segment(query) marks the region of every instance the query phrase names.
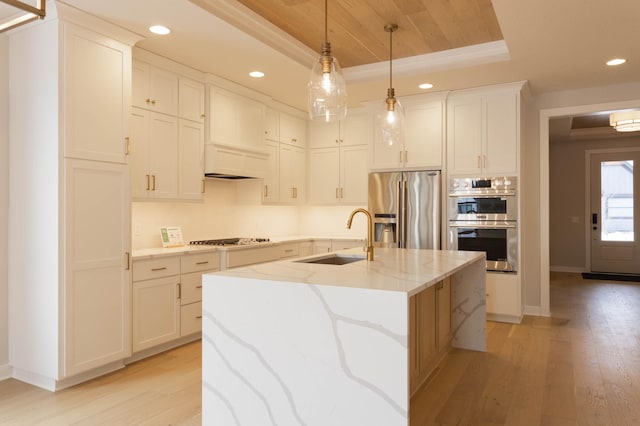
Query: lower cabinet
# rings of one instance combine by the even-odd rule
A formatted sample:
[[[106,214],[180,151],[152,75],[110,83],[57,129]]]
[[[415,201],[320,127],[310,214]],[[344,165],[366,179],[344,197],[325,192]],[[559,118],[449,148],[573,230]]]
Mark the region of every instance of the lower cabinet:
[[[522,316],[522,310],[521,293],[519,280],[519,276],[515,274],[495,273],[487,272],[486,279],[486,304],[487,318],[491,320],[515,323],[520,323]]]
[[[410,394],[414,393],[425,381],[434,370],[442,358],[450,350],[452,333],[451,326],[451,290],[450,277],[428,288],[409,299],[409,382]]]
[[[202,274],[219,270],[219,252],[209,252],[200,254],[191,254],[134,261],[133,270],[132,321],[132,349],[134,353],[157,346],[188,335],[200,332],[202,324],[201,308],[202,292]]]

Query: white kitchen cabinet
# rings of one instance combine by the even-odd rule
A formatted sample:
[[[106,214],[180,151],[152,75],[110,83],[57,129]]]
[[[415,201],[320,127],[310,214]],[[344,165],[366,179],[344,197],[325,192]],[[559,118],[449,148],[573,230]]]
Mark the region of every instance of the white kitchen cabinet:
[[[182,119],[178,119],[178,155],[177,159],[178,171],[178,198],[184,200],[202,200],[204,191],[204,125],[198,122]]]
[[[173,199],[178,198],[178,126],[176,117],[144,110],[134,107],[131,124],[131,163],[132,185],[132,198],[137,199],[154,198]]]
[[[128,195],[129,181],[126,165],[73,159],[67,159],[65,163],[65,247],[66,251],[64,297],[65,375],[74,375],[127,357],[131,352],[130,329],[130,278],[128,260],[124,253],[128,251],[129,241],[130,204]]]
[[[281,244],[276,247],[279,253],[279,259],[284,259],[298,257],[300,256],[300,250],[299,243],[295,242],[291,243]]]
[[[262,198],[263,204],[279,204],[279,177],[280,173],[279,168],[279,142],[270,140],[266,140],[265,145],[268,154],[267,167],[267,171],[263,179]]]
[[[299,255],[300,257],[309,256],[313,254],[313,245],[312,241],[304,241],[299,243]]]
[[[201,123],[204,123],[205,115],[205,87],[203,83],[191,79],[183,76],[179,76],[178,81],[179,85],[178,90],[178,117],[184,119]]]
[[[281,204],[290,204],[299,205],[305,203],[306,189],[306,177],[305,173],[306,167],[305,149],[296,146],[280,143],[279,148],[279,200]]]
[[[517,274],[513,274],[495,273],[487,272],[486,281],[486,309],[488,319],[499,321],[515,323],[520,323],[522,316],[522,309],[521,294],[519,278]]]
[[[321,254],[328,253],[332,251],[332,243],[330,239],[326,240],[314,240],[313,243],[313,254]]]
[[[520,118],[520,91],[523,85],[520,83],[452,93],[448,102],[447,137],[449,174],[459,176],[478,176],[517,175],[519,170]]]
[[[65,157],[87,159],[120,163],[126,163],[126,145],[129,130],[130,92],[130,54],[124,51],[122,44],[100,34],[75,26],[67,25],[64,29],[64,44],[67,48],[64,58],[66,74],[64,80],[65,105],[69,106],[65,111],[64,119],[65,137]]]
[[[178,75],[172,72],[168,71],[138,60],[133,60],[132,69],[132,100],[133,106],[156,112],[174,116],[178,116]]]
[[[133,283],[132,308],[133,317],[132,328],[133,353],[174,340],[180,337],[180,304],[179,295],[180,275],[166,277],[143,281]]]
[[[220,267],[220,256],[218,251],[185,255],[181,256],[180,263],[181,261],[180,310],[180,333],[182,337],[202,331],[202,278],[203,274],[217,271]]]
[[[445,104],[444,95],[437,94],[435,95],[421,95],[400,99],[405,111],[405,137],[404,144],[400,146],[396,145],[390,146],[373,141],[371,169],[379,170],[405,168],[416,169],[420,168],[431,169],[442,168],[443,160],[444,131],[445,123],[444,106]]]
[[[226,257],[225,268],[231,268],[254,264],[262,263],[277,260],[280,258],[280,251],[275,246],[269,245],[270,246],[256,247],[251,247],[235,250],[231,250],[226,253]]]
[[[51,2],[47,20],[33,23],[7,35],[9,50],[8,67],[12,77],[8,107],[11,111],[11,133],[9,137],[10,168],[7,176],[12,184],[9,201],[9,262],[12,266],[8,272],[9,346],[13,377],[53,391],[121,366],[131,352],[130,333],[131,286],[129,264],[130,240],[129,185],[127,160],[124,156],[131,112],[131,46],[138,40],[138,36],[57,2]]]
[[[264,126],[264,136],[266,140],[271,141],[280,142],[279,129],[280,112],[272,108],[267,107],[265,110],[265,115],[263,124]]]
[[[280,111],[279,116],[279,142],[294,145],[300,147],[306,147],[306,121],[303,119]]]
[[[214,86],[210,86],[209,118],[210,132],[210,143],[243,149],[264,151],[264,135],[263,122],[265,111],[265,106],[259,102]]]
[[[315,148],[308,150],[309,164],[308,180],[309,186],[308,202],[314,204],[329,205],[346,204],[366,204],[368,195],[367,191],[368,167],[368,144],[371,133],[371,120],[368,114],[352,114],[339,123],[312,123],[310,129],[310,146]]]

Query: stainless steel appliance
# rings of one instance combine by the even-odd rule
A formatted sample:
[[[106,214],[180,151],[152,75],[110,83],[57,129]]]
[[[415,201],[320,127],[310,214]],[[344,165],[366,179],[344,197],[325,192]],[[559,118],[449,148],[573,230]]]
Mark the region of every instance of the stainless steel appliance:
[[[518,210],[517,177],[500,177],[485,179],[457,178],[450,180],[449,189],[449,229],[448,248],[455,250],[484,251],[487,257],[486,266],[488,271],[514,272],[518,271]]]
[[[374,226],[373,245],[379,247],[396,247],[403,248],[436,249],[440,248],[440,235],[441,217],[440,198],[441,176],[440,171],[414,171],[412,172],[377,172],[369,174],[368,189],[369,193],[368,210],[373,215]]]
[[[190,241],[189,244],[192,245],[205,245],[224,246],[247,245],[252,245],[271,241],[267,238],[227,238],[223,239],[218,239],[200,240]]]

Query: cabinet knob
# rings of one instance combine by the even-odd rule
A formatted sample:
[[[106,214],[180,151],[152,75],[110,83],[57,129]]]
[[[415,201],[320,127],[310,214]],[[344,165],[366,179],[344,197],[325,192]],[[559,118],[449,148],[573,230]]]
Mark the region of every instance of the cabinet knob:
[[[291,141],[294,143],[298,142],[297,141],[297,139],[295,138],[291,138]]]
[[[145,103],[149,104],[151,101],[151,99],[147,98],[145,101]]]
[[[207,116],[204,114],[205,113],[201,114],[201,116],[199,117],[204,118]]]
[[[151,104],[154,105],[156,104],[156,101],[155,100],[151,100]]]

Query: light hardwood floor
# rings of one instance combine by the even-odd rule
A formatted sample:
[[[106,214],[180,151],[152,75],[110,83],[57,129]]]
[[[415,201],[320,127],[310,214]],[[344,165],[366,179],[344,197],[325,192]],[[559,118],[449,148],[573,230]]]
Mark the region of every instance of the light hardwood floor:
[[[416,394],[411,403],[412,426],[439,425],[640,425],[640,283],[606,283],[582,279],[576,274],[552,274],[551,290],[552,318],[525,317],[521,325],[487,322],[488,352],[480,353],[454,349],[429,382]],[[201,344],[197,342],[131,365],[120,371],[57,393],[51,393],[11,379],[0,383],[0,425],[196,425],[201,423]]]

